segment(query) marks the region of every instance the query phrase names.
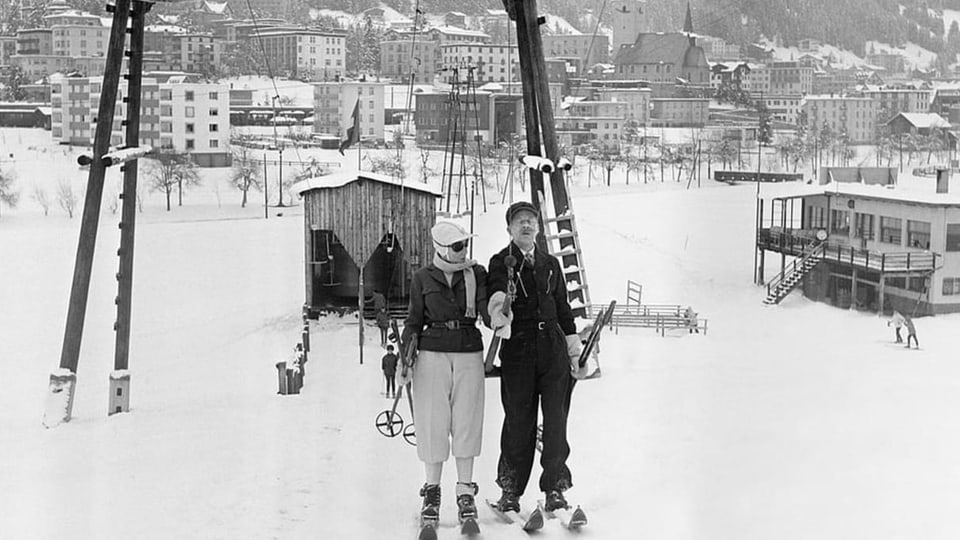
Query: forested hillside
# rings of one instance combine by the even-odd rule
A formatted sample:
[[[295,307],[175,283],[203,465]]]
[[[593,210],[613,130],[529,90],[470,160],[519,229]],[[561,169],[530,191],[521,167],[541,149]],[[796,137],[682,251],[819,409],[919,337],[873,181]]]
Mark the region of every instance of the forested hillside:
[[[864,55],[868,39],[897,46],[912,42],[934,52],[944,52],[946,42],[942,14],[943,9],[960,10],[960,0],[692,0],[690,4],[695,28],[698,32],[724,38],[734,42],[747,43],[764,36],[789,46],[804,38],[813,38]],[[609,23],[614,12],[604,0],[541,0],[538,4],[540,11],[563,17],[582,31],[593,31],[592,16],[603,12],[604,22]],[[653,30],[672,31],[681,28],[687,0],[652,0],[643,4]],[[419,0],[420,9],[433,15],[455,10],[474,15],[487,8],[502,9],[501,0],[477,0],[467,3],[457,0]],[[310,0],[313,6],[357,12],[379,4],[381,0]],[[403,13],[412,13],[415,0],[382,0],[385,4]]]

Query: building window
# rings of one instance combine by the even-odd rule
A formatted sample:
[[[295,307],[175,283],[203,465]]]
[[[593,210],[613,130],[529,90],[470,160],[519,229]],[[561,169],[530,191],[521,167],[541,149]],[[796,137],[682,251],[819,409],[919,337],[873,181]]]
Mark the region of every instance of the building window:
[[[208,97],[211,100],[217,100],[218,98],[218,92],[209,92]]]
[[[212,148],[218,148],[219,146],[219,141],[216,139],[213,139],[209,140],[209,147]]]
[[[907,222],[908,246],[911,247],[925,249],[929,249],[930,245],[930,223],[927,222],[908,220]]]
[[[170,122],[161,122],[160,125],[160,131],[163,132],[168,133],[172,132],[172,123]]]
[[[189,118],[193,118],[195,115],[195,111],[194,107],[190,106],[186,106],[188,107],[185,107],[185,117]]]
[[[945,296],[960,295],[960,277],[954,277],[952,278],[943,278],[943,289],[942,294]]]
[[[209,124],[208,127],[208,131],[211,132],[218,132],[218,124],[214,124]]]
[[[907,290],[921,293],[926,292],[928,284],[927,283],[927,278],[923,277],[910,277],[907,281]]]
[[[194,99],[194,92],[192,91],[186,91],[185,94],[185,101],[193,101]]]
[[[172,116],[172,107],[169,105],[161,105],[160,110],[160,115],[163,116]]]
[[[897,245],[902,245],[902,220],[898,218],[894,218],[881,216],[880,221],[880,241],[886,243]]]
[[[195,147],[195,141],[192,139],[186,139],[185,143],[186,150],[193,150]]]
[[[161,90],[160,91],[160,99],[163,100],[172,100],[172,91],[169,89],[163,89]]]
[[[862,238],[868,240],[872,240],[875,238],[874,233],[874,216],[871,214],[856,213],[856,225],[854,233],[854,238]]]
[[[946,242],[945,251],[950,252],[955,252],[960,251],[960,223],[956,224],[947,224],[946,235]]]
[[[210,108],[208,112],[208,115],[211,116],[218,116],[218,109],[216,108]]]
[[[812,229],[826,229],[826,208],[815,206],[810,206],[808,209],[808,227]]]
[[[831,209],[831,228],[830,232],[840,235],[849,235],[850,229],[850,212],[843,210]]]
[[[186,124],[185,125],[185,132],[191,134],[195,132],[194,125],[193,123],[188,123]]]

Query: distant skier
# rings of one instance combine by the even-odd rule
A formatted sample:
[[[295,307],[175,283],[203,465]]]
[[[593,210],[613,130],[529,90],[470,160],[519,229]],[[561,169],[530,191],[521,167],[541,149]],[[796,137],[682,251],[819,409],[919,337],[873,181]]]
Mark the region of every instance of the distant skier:
[[[693,310],[691,306],[687,306],[684,313],[684,317],[687,325],[689,329],[689,333],[699,333],[698,323],[697,318],[697,313]]]
[[[398,359],[397,355],[395,354],[393,345],[387,345],[387,352],[382,358],[382,368],[386,383],[386,398],[393,398],[396,392],[395,387],[395,378]]]
[[[911,339],[913,340],[917,348],[919,348],[919,344],[917,338],[915,324],[910,316],[903,316],[904,321],[904,325],[906,326],[908,334],[906,348],[909,348]]]
[[[888,327],[892,325],[895,329],[896,338],[895,343],[903,343],[903,341],[901,333],[901,329],[904,323],[904,316],[895,310],[891,318],[887,323]]]
[[[381,347],[385,348],[387,344],[387,335],[390,324],[390,319],[387,308],[387,301],[385,296],[379,291],[375,291],[373,294],[373,300],[376,319],[376,323],[380,331],[381,341]]]

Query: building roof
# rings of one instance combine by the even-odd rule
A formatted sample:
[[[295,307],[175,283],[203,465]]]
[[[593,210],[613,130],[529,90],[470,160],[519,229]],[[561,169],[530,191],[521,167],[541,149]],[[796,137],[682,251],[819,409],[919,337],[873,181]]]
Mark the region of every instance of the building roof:
[[[391,176],[365,171],[359,171],[342,170],[330,175],[308,178],[294,184],[290,189],[301,197],[305,192],[316,189],[338,188],[361,179],[376,181],[382,183],[414,190],[436,196],[442,196],[441,191],[429,185],[414,181],[401,182]]]
[[[850,182],[831,182],[822,185],[801,183],[765,184],[762,188],[765,197],[787,198],[823,195],[842,196],[906,203],[940,206],[960,206],[960,192],[957,180],[951,179],[949,193],[935,193],[935,179],[900,176],[896,185],[865,184]]]
[[[690,49],[700,49],[695,45],[691,44],[691,40],[686,35],[679,33],[640,33],[634,44],[622,47],[616,54],[614,64],[665,63],[675,63],[682,59],[686,61]]]
[[[221,14],[225,13],[228,6],[228,2],[216,2],[208,0],[204,0],[203,4],[206,10],[211,13]]]
[[[944,129],[952,127],[950,123],[936,113],[904,113],[902,112],[887,122],[888,124],[901,117],[918,129],[933,129],[942,128]]]
[[[490,38],[490,36],[483,32],[463,29],[461,28],[449,26],[436,26],[426,31],[428,32],[435,31],[443,34],[480,37]]]

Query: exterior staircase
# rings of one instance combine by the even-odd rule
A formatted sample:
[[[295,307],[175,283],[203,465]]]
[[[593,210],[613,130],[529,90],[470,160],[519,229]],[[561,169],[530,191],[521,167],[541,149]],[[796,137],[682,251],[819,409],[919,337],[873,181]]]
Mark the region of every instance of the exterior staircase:
[[[805,275],[823,260],[825,243],[819,242],[801,257],[796,259],[780,273],[767,284],[767,295],[763,302],[768,305],[775,305],[780,303],[802,280]]]

